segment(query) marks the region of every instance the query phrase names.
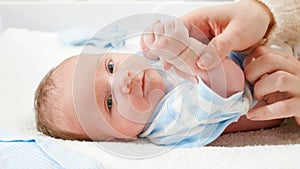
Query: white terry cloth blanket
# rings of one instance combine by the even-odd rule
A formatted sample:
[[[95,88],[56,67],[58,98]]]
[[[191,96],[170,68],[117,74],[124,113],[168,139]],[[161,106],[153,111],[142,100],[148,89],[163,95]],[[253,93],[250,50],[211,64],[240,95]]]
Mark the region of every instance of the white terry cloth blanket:
[[[151,144],[143,140],[125,143],[103,143],[91,142],[69,141],[52,139],[57,143],[73,151],[88,157],[91,157],[99,161],[105,169],[120,168],[170,168],[174,169],[179,168],[227,168],[231,169],[235,168],[239,168],[294,169],[300,168],[300,127],[296,125],[294,121],[291,119],[286,123],[279,127],[269,129],[254,131],[234,133],[222,135],[215,141],[209,145],[204,147],[184,149],[174,149],[166,147],[159,147]],[[0,80],[1,84],[0,93],[0,128],[11,128],[27,134],[36,135],[43,135],[37,132],[35,128],[33,104],[34,92],[42,77],[53,67],[67,57],[80,53],[82,47],[69,47],[65,46],[58,41],[57,33],[31,31],[23,29],[15,29],[11,28],[6,30],[0,34]],[[123,152],[123,155],[119,153],[110,153],[111,149],[115,152]],[[135,159],[127,156],[131,154],[135,154]],[[152,158],[146,158],[144,154],[149,154]],[[130,43],[127,43],[127,47],[130,48]],[[145,158],[136,158],[141,156]]]

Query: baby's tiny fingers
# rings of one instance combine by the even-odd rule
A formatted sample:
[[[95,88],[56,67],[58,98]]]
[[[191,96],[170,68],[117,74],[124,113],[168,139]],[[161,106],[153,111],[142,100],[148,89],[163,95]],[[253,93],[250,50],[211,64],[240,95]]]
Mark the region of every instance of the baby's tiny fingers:
[[[145,50],[143,50],[143,55],[144,57],[152,60],[156,60],[159,59],[159,56],[156,55],[151,53],[149,49]]]
[[[158,56],[151,53],[149,48],[144,41],[144,33],[140,39],[140,46],[143,53],[143,55],[144,57],[149,59],[154,60],[158,59]]]
[[[166,71],[170,69],[173,65],[170,63],[166,61],[162,58],[160,58],[160,59],[164,66],[163,69]]]
[[[154,29],[155,38],[158,39],[159,37],[160,36],[164,34],[165,33],[164,24],[162,23],[158,23],[157,24],[156,23],[154,27],[153,31]]]
[[[155,40],[154,29],[154,28],[156,25],[157,24],[161,23],[161,21],[160,20],[156,20],[155,22],[148,27],[147,27],[143,33],[141,39],[142,37],[144,44],[145,42],[145,45],[149,47]]]
[[[146,30],[145,31],[142,36],[144,44],[148,47],[155,41],[155,37],[153,29],[155,28],[152,27],[150,27]]]
[[[145,44],[144,39],[144,35],[143,33],[140,39],[140,46],[142,50],[142,51],[147,50],[149,49],[147,45]]]
[[[164,26],[165,32],[167,34],[169,34],[171,31],[172,33],[175,28],[175,25],[174,20],[168,20],[164,22]]]

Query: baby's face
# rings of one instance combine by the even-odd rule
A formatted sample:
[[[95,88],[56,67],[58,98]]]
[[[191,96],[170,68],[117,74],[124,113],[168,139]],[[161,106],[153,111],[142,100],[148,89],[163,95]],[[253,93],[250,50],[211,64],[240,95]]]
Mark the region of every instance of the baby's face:
[[[162,78],[158,72],[142,57],[130,54],[114,53],[105,54],[98,65],[95,81],[95,88],[96,98],[99,110],[106,122],[98,125],[109,125],[113,130],[111,134],[114,136],[117,132],[123,135],[128,136],[131,138],[135,138],[142,130],[148,121],[154,110],[154,109],[161,99],[165,94],[165,85]]]
[[[165,94],[165,85],[163,80],[159,73],[142,57],[130,54],[116,53],[111,53],[109,54],[104,54],[99,61],[94,82],[95,86],[94,90],[98,109],[97,111],[100,115],[101,119],[94,119],[89,121],[90,125],[94,125],[93,131],[86,131],[84,124],[78,121],[87,134],[91,132],[96,132],[98,136],[102,134],[114,138],[128,138],[135,139],[137,135],[141,132],[147,123],[157,105]]]

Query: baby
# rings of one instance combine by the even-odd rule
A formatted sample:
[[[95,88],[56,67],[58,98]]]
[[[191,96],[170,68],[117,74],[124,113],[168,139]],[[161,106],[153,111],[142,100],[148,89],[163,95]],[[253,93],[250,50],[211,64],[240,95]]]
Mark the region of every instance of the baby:
[[[223,60],[220,67],[207,71],[201,71],[201,77],[195,77],[197,84],[182,78],[171,71],[163,71],[159,60],[150,62],[141,56],[125,53],[109,53],[98,55],[83,55],[70,57],[61,63],[47,74],[41,82],[36,92],[35,101],[35,106],[38,130],[50,136],[58,138],[76,140],[99,140],[103,141],[132,140],[142,136],[159,145],[175,145],[179,147],[190,147],[207,145],[218,137],[221,133],[255,129],[277,125],[280,121],[256,122],[249,122],[242,116],[253,106],[251,93],[245,82],[243,72],[239,66],[228,57]],[[198,55],[197,50],[191,49],[204,44],[190,37],[191,41],[179,54],[188,53],[192,55]],[[84,78],[88,76],[93,77],[91,90],[86,90],[89,86],[89,82]],[[85,65],[83,69],[78,70],[82,61],[92,65]],[[92,91],[94,97],[85,97],[87,91]],[[95,71],[92,75],[84,74]],[[96,107],[92,104],[95,99]]]

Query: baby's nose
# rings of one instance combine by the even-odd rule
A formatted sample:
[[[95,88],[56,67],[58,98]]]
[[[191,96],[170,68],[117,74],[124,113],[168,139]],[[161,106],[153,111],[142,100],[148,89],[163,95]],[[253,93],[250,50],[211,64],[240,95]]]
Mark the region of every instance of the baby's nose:
[[[122,81],[122,89],[121,87],[122,92],[127,93],[129,93],[131,89],[131,83],[132,79],[131,75],[132,76],[131,72],[127,71],[129,72],[125,73],[125,75]]]

